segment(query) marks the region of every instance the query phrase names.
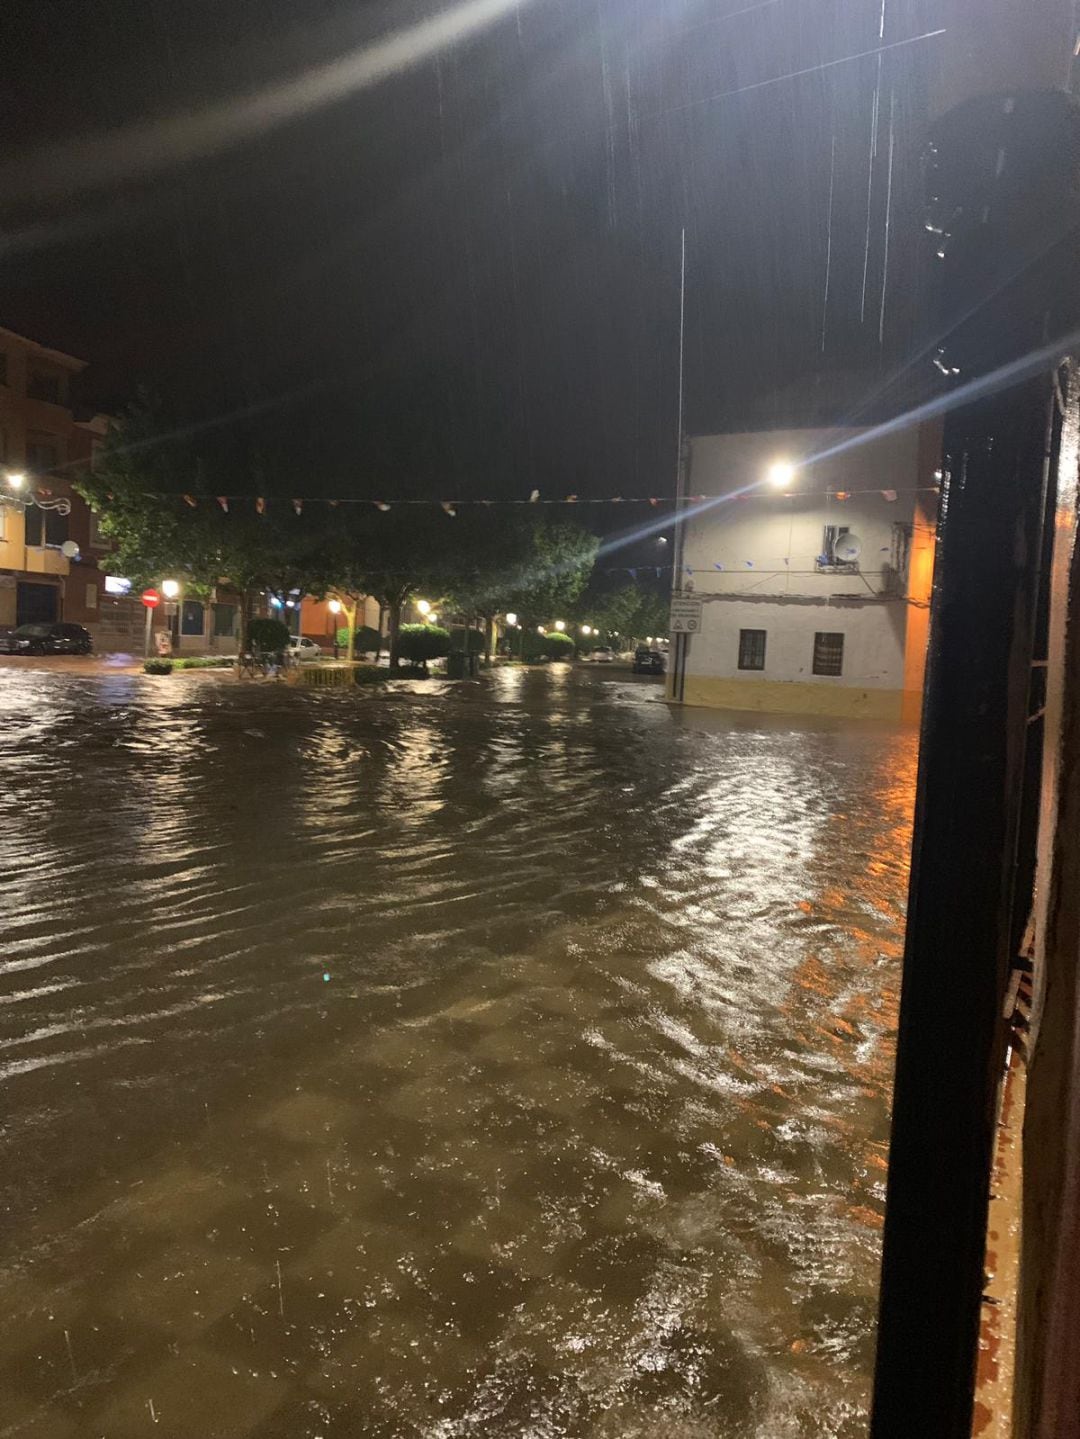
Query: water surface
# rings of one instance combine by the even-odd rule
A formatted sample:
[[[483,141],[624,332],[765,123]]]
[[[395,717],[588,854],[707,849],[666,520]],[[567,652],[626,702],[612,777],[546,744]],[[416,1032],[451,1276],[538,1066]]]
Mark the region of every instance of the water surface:
[[[667,710],[654,683],[564,666],[383,697],[237,685],[219,676],[72,676],[25,668],[0,672],[0,1434],[56,1439],[536,1436],[593,1439],[853,1439],[865,1432],[915,737],[883,727]]]

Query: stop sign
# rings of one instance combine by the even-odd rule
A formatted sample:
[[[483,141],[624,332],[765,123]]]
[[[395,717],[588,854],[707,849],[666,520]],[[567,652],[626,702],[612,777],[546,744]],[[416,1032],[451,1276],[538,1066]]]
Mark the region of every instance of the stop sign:
[[[141,600],[144,605],[147,609],[154,609],[160,602],[160,595],[155,589],[149,588],[142,593]]]

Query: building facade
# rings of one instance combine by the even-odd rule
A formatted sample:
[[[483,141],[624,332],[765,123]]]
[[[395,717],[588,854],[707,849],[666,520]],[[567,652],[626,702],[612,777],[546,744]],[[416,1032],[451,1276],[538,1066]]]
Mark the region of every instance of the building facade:
[[[699,627],[673,648],[668,696],[683,703],[734,709],[917,721],[921,705],[933,563],[938,455],[934,435],[915,429],[884,435],[856,429],[804,430],[702,436],[691,441],[688,493],[694,496],[682,528],[676,589],[702,601]]]

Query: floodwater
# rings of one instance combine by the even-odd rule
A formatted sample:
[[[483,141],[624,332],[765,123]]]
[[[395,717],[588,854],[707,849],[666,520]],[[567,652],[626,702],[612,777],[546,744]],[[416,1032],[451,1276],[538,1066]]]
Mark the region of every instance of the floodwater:
[[[668,711],[655,684],[603,670],[497,671],[483,683],[374,696],[240,685],[219,676],[64,675],[24,669],[0,672],[0,1435],[49,1439],[571,1436],[593,1439],[850,1439],[865,1434],[915,736],[879,726]]]

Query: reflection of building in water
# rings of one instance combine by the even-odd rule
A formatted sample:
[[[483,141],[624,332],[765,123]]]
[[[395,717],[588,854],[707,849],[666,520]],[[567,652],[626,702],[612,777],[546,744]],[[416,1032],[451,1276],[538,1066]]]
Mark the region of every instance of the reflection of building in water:
[[[863,441],[866,431],[801,429],[701,436],[692,440],[688,492],[717,499],[715,504],[692,503],[684,530],[679,588],[703,601],[698,630],[676,644],[671,669],[670,696],[688,704],[755,710],[918,720],[925,661],[928,604],[933,567],[936,490],[940,443],[934,449],[934,436],[914,429]]]

